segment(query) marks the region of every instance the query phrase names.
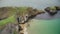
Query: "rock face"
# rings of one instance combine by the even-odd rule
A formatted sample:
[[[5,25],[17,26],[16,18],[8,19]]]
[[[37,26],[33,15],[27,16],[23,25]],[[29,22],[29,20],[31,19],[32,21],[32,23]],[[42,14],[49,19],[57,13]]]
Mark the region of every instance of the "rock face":
[[[46,12],[47,12],[52,16],[56,14],[60,9],[60,7],[56,6],[52,6],[54,7],[48,7],[44,9]]]

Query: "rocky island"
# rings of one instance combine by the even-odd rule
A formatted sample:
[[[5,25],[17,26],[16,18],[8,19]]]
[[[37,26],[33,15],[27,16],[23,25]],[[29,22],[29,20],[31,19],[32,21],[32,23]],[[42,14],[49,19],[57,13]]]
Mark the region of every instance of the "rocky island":
[[[48,7],[44,9],[46,12],[47,12],[52,16],[56,14],[57,14],[57,13],[60,9],[60,7],[58,6],[50,6],[52,7]]]

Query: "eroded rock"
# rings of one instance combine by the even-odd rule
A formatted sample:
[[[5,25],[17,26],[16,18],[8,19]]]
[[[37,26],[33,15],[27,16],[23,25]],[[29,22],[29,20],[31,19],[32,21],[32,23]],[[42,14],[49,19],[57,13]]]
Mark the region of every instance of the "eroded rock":
[[[56,14],[57,14],[57,13],[60,9],[60,7],[56,6],[52,6],[54,7],[48,7],[44,9],[44,10],[50,14],[52,16]]]

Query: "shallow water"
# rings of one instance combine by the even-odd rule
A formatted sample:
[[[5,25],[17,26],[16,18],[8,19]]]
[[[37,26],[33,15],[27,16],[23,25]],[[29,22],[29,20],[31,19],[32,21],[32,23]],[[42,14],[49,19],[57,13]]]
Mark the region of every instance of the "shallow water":
[[[60,32],[60,12],[57,13],[57,14],[53,16],[49,16],[47,13],[36,16],[30,23],[30,27],[28,27],[28,33],[31,34],[59,34]]]

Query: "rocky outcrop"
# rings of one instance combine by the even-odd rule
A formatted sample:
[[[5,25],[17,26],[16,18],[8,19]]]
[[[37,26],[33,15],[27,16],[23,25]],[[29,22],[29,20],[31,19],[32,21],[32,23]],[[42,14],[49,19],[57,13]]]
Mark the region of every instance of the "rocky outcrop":
[[[60,6],[55,6],[57,11],[59,11],[60,10]]]
[[[60,7],[56,6],[52,6],[54,7],[48,7],[44,9],[44,10],[50,14],[52,16],[56,14],[57,14],[57,13],[60,9]]]

